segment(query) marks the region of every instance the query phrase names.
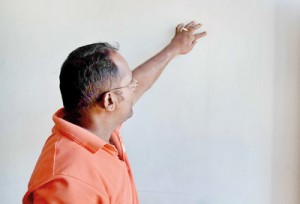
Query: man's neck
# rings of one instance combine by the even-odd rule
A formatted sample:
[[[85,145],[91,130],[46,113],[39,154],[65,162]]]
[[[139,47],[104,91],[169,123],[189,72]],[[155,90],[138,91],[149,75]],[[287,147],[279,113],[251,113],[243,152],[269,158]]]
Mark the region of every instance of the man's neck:
[[[91,132],[106,142],[110,143],[110,138],[113,131],[117,128],[119,124],[116,124],[114,120],[110,117],[106,115],[97,113],[89,112],[84,112],[86,113],[76,114],[69,114],[64,117],[64,119],[87,130]]]

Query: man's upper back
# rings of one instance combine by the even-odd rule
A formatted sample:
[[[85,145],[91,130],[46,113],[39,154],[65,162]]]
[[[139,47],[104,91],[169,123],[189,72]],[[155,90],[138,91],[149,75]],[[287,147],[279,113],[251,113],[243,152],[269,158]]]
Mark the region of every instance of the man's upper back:
[[[70,203],[138,203],[136,190],[132,174],[126,153],[123,151],[121,139],[119,135],[119,129],[115,130],[112,135],[112,139],[114,146],[105,142],[90,132],[80,127],[66,121],[62,119],[63,110],[59,110],[53,117],[55,124],[51,135],[46,142],[35,168],[29,183],[28,190],[23,199],[23,203],[45,202]]]

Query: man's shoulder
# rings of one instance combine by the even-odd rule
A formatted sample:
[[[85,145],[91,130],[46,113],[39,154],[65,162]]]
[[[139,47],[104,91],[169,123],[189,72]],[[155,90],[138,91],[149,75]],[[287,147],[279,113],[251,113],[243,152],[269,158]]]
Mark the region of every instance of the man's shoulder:
[[[105,164],[105,157],[101,157],[101,154],[94,154],[72,140],[60,134],[51,134],[47,140],[44,146],[31,177],[28,188],[41,185],[46,182],[59,177],[66,177],[87,182],[90,186],[98,185],[94,181],[101,179],[102,175],[101,169]]]

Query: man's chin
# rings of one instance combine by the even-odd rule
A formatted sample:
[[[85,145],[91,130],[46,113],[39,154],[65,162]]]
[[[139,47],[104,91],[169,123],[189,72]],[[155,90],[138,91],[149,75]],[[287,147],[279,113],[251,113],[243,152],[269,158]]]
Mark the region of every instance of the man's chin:
[[[133,115],[133,111],[132,108],[128,117],[129,118],[131,118]]]
[[[131,110],[127,117],[123,122],[124,122],[133,116],[133,111]]]

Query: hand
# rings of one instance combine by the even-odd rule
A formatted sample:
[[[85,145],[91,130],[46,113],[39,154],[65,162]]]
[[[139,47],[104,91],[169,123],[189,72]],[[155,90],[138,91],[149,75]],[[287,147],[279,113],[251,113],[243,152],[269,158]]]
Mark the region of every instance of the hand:
[[[202,26],[201,24],[194,21],[191,21],[191,22],[187,24],[184,27],[184,24],[179,24],[176,28],[175,36],[174,37],[169,45],[170,48],[176,52],[176,54],[185,54],[191,51],[196,43],[197,43],[197,40],[207,35],[207,33],[206,32],[196,33],[194,34],[195,31]]]

